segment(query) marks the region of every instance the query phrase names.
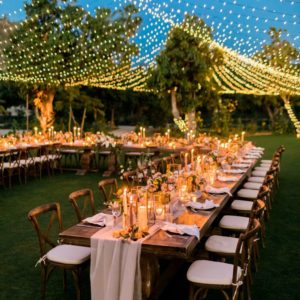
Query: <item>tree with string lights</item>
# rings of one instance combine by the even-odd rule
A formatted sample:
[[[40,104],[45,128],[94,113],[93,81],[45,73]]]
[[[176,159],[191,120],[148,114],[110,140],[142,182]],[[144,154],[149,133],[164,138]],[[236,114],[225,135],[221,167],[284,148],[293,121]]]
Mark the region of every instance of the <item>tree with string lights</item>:
[[[292,46],[290,42],[282,38],[282,34],[287,31],[271,27],[268,32],[271,40],[269,44],[265,44],[262,50],[258,52],[254,55],[254,59],[258,60],[267,64],[275,69],[279,69],[280,71],[287,72],[292,67],[298,66],[296,62],[299,57],[300,52],[296,48]],[[268,113],[271,124],[272,129],[274,130],[276,121],[278,115],[282,109],[282,103],[278,96],[263,96],[262,101]],[[283,101],[286,108],[295,126],[296,125],[297,133],[300,134],[300,126],[298,129],[296,123],[299,121],[295,117],[292,111],[290,103],[291,94],[286,92],[281,92],[280,96]],[[291,116],[292,113],[294,116]]]
[[[221,65],[223,60],[222,51],[218,48],[212,47],[212,36],[211,29],[206,25],[204,21],[196,16],[187,15],[182,24],[174,26],[170,31],[166,43],[165,48],[156,58],[156,63],[153,69],[150,70],[150,76],[148,84],[152,89],[156,90],[159,96],[164,99],[168,99],[171,95],[171,103],[172,113],[175,121],[182,131],[195,130],[195,109],[200,105],[206,104],[212,99],[218,98],[218,87],[212,79],[213,73],[213,64]],[[182,113],[186,115],[186,125],[181,118]]]
[[[137,10],[134,5],[129,5],[113,13],[110,9],[100,8],[96,9],[94,16],[73,2],[53,0],[34,0],[25,5],[26,19],[11,32],[9,45],[3,50],[5,59],[5,74],[19,82],[28,82],[33,84],[35,92],[34,100],[36,116],[40,123],[41,129],[45,132],[54,122],[53,102],[56,94],[57,87],[79,84],[84,80],[91,80],[117,69],[130,69],[130,60],[131,56],[138,53],[138,47],[129,39],[136,31],[141,22],[141,18],[136,16]],[[84,107],[87,101],[82,101]]]

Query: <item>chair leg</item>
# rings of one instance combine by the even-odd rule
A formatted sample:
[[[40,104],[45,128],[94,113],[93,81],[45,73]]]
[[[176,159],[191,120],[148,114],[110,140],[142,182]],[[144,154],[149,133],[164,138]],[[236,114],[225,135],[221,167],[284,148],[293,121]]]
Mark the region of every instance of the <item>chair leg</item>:
[[[42,300],[45,299],[46,288],[47,274],[47,267],[45,266],[43,267],[42,265],[41,270],[41,298]]]
[[[80,295],[80,283],[79,279],[80,271],[79,269],[74,269],[76,270],[72,270],[72,273],[74,281],[76,292],[76,299],[79,300],[80,300],[81,296]]]

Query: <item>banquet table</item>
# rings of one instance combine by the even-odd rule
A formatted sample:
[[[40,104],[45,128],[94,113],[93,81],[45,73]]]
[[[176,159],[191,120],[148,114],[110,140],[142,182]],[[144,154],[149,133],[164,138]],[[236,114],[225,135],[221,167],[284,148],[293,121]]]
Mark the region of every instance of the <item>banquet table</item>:
[[[158,258],[170,259],[176,261],[186,260],[192,257],[197,245],[205,235],[228,202],[230,198],[230,194],[222,194],[218,195],[210,195],[210,199],[220,206],[212,210],[195,213],[187,209],[173,221],[178,224],[192,225],[196,224],[199,229],[200,235],[199,241],[195,236],[183,235],[171,235],[162,230],[160,230],[142,242],[142,258],[141,262],[142,274],[142,285],[144,298],[149,298],[154,299],[158,297],[151,297],[152,294],[158,295],[157,290],[157,284],[162,288],[162,279],[158,280],[159,267]],[[91,237],[97,232],[102,229],[98,227],[86,226],[82,226],[82,224],[77,224],[60,233],[59,237],[60,243],[71,244],[90,247],[91,243]],[[255,160],[245,173],[241,174],[238,181],[230,182],[225,182],[215,181],[215,187],[228,187],[232,195],[238,189],[250,174],[255,164]],[[174,269],[175,264],[170,264],[173,274],[176,272]]]

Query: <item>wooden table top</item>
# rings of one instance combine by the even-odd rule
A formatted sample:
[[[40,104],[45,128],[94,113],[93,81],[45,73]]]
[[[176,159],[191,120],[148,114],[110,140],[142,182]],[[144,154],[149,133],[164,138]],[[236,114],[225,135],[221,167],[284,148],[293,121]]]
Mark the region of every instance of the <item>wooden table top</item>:
[[[144,241],[142,245],[142,253],[148,253],[155,254],[159,256],[165,256],[177,258],[188,258],[192,253],[199,241],[198,241],[196,237],[184,235],[183,236],[166,234],[164,231],[160,230],[158,232]],[[215,203],[220,205],[220,206],[212,210],[195,213],[187,210],[174,221],[175,223],[182,224],[192,225],[196,224],[199,228],[200,232],[200,240],[201,240],[230,199],[228,194],[223,195],[211,196],[209,198],[214,200]],[[91,236],[101,229],[94,227],[86,227],[75,225],[60,233],[59,237],[61,243],[71,244],[85,246],[90,246],[90,240]],[[217,181],[215,186],[220,187],[229,187],[232,194],[237,190],[249,175],[254,165],[254,163],[240,178],[237,182],[226,183]]]

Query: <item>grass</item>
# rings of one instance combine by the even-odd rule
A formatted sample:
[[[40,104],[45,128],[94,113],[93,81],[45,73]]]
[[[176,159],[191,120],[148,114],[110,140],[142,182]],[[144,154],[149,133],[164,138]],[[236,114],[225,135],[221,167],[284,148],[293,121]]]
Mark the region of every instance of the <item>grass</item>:
[[[26,185],[14,185],[12,189],[0,190],[0,210],[1,214],[0,225],[1,242],[0,247],[1,266],[0,271],[0,299],[39,299],[39,268],[33,267],[39,256],[37,239],[31,224],[27,221],[27,214],[30,209],[41,204],[56,201],[60,203],[62,209],[64,225],[68,227],[76,222],[75,214],[68,200],[69,193],[80,188],[88,187],[93,189],[98,206],[101,206],[100,195],[97,189],[97,183],[101,175],[93,173],[85,176],[75,176],[72,172],[49,178],[45,176],[42,180],[32,180]],[[300,210],[300,150],[300,141],[291,136],[266,136],[250,138],[258,144],[257,145],[266,147],[265,157],[271,158],[273,152],[281,143],[286,146],[281,166],[280,187],[275,200],[270,219],[267,224],[267,247],[261,251],[261,258],[258,271],[255,275],[255,281],[253,287],[253,300],[277,300],[288,300],[299,299],[300,265],[300,256],[299,252],[300,246],[300,220],[299,216]],[[48,282],[46,299],[74,299],[75,295],[71,278],[67,290],[63,292],[61,272],[55,271]],[[170,299],[187,299],[187,285],[183,273],[176,277],[170,284],[166,295],[174,295]],[[83,299],[90,299],[88,276],[88,269],[83,276]],[[218,294],[213,299],[221,299]],[[162,299],[169,299],[165,295]]]

